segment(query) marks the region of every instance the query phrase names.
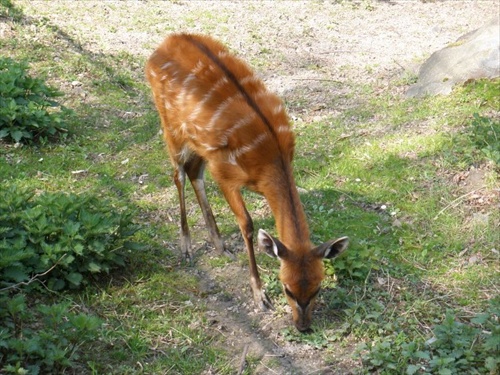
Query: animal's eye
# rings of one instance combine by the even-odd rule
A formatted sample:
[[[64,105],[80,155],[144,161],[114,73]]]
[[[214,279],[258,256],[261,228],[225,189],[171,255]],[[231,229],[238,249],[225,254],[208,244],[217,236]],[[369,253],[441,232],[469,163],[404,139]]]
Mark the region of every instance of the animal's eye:
[[[320,290],[320,288],[317,289],[305,303],[303,303],[297,300],[297,299],[291,291],[284,285],[284,290],[287,296],[294,300],[297,304],[299,306],[304,310],[309,306],[311,302],[318,294]]]
[[[301,307],[303,310],[307,309],[311,302],[318,294],[320,290],[320,288],[318,288],[312,295],[307,302],[303,304],[298,302],[297,300],[297,302]]]

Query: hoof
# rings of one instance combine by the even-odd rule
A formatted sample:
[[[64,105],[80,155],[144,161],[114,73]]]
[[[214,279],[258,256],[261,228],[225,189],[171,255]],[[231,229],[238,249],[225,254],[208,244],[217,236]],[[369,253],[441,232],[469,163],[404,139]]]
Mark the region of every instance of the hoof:
[[[258,290],[256,294],[254,291],[254,299],[257,306],[263,311],[275,310],[274,309],[274,307],[266,293],[262,290]]]
[[[181,255],[179,257],[179,264],[182,265],[186,265],[191,266],[194,264],[193,259],[193,258],[189,252],[184,252],[186,253],[181,253]]]

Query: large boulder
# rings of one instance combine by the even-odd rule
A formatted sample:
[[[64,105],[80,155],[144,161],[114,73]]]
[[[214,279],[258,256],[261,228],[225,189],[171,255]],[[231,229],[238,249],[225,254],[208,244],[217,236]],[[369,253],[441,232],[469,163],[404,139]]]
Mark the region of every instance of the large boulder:
[[[462,83],[471,79],[500,77],[500,20],[496,17],[483,27],[462,36],[454,43],[432,54],[428,60],[421,66],[417,83],[411,86],[406,93],[406,97],[421,97],[426,95],[449,94],[455,84]]]

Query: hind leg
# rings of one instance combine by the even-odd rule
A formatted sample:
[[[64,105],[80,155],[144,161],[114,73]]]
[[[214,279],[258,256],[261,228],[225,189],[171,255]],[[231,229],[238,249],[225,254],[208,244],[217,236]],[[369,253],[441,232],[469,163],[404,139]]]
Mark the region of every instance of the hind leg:
[[[211,240],[217,252],[221,255],[224,251],[224,245],[212,211],[206,195],[204,179],[205,162],[200,157],[196,156],[191,158],[187,164],[186,162],[185,169],[190,180],[194,190],[210,235]]]
[[[180,210],[181,221],[180,225],[181,233],[180,243],[181,251],[181,257],[191,261],[191,243],[186,211],[185,198],[185,183],[186,177],[185,164],[185,160],[189,158],[189,150],[180,143],[173,137],[169,118],[170,116],[166,109],[162,87],[152,85],[155,103],[161,120],[161,127],[163,131],[163,137],[168,150],[171,162],[174,169],[173,179],[178,191]]]
[[[188,260],[191,260],[191,253],[190,255],[191,243],[189,229],[187,221],[187,218],[185,202],[185,180],[186,174],[185,170],[183,166],[177,165],[174,172],[174,182],[176,186],[178,191],[180,208],[181,222],[181,239],[180,243],[181,247],[181,256]]]

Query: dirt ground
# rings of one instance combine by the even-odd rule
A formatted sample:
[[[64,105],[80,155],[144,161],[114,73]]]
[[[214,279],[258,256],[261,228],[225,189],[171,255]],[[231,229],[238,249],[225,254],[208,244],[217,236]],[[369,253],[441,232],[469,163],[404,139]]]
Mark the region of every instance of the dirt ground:
[[[500,6],[496,0],[476,1],[403,0],[325,1],[156,1],[104,1],[54,2],[22,0],[18,2],[33,10],[34,14],[47,18],[65,32],[86,51],[93,53],[114,54],[123,51],[147,58],[168,33],[178,31],[206,33],[222,41],[257,70],[269,88],[281,95],[289,104],[290,116],[307,120],[308,116],[335,115],[354,103],[332,103],[330,98],[349,91],[349,82],[371,84],[378,90],[396,89],[391,84],[417,72],[420,65],[430,54],[457,40],[460,36],[481,26],[500,12]],[[138,76],[143,77],[142,67],[138,67]]]
[[[393,83],[417,72],[420,64],[433,52],[457,40],[460,36],[481,26],[499,12],[499,1],[343,1],[339,4],[333,1],[231,2],[187,1],[154,2],[148,1],[121,2],[109,1],[50,2],[42,1],[19,2],[28,8],[38,9],[35,14],[44,15],[79,42],[84,49],[96,53],[117,53],[124,51],[146,58],[170,31],[205,32],[221,40],[257,70],[268,86],[290,103],[289,112],[293,119],[300,118],[307,122],[338,114],[356,104],[355,100],[336,101],[334,106],[331,100],[342,92],[349,93],[351,82],[370,84],[375,91],[400,90]],[[350,374],[361,364],[350,358],[353,350],[348,343],[339,347],[338,352],[327,361],[317,350],[307,345],[284,341],[278,336],[281,329],[291,324],[290,314],[264,313],[255,310],[247,282],[247,269],[236,261],[218,269],[208,266],[208,258],[213,255],[204,244],[206,233],[202,225],[193,228],[194,242],[201,246],[199,261],[195,271],[203,282],[199,300],[207,306],[207,318],[224,341],[224,348],[234,353],[234,363],[237,368],[245,351],[246,357],[256,359],[254,374]],[[79,11],[67,13],[59,9],[69,4]],[[236,247],[243,248],[237,237],[231,240]]]

